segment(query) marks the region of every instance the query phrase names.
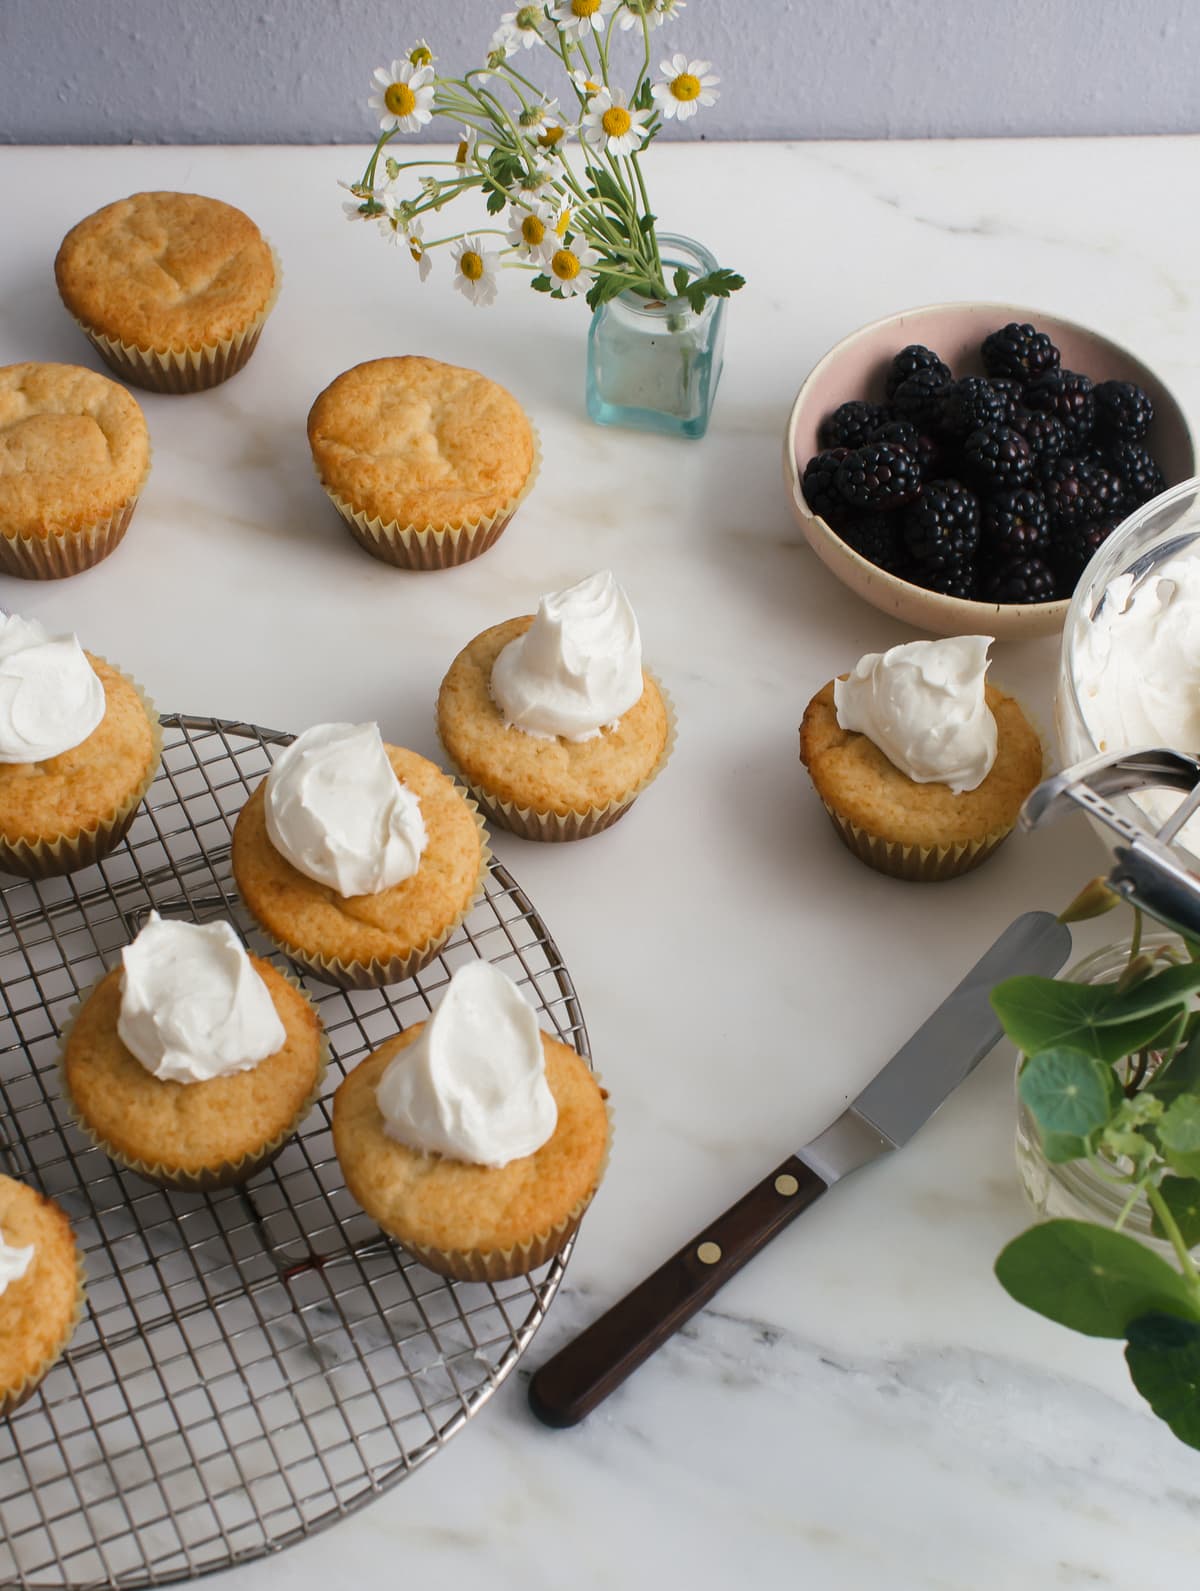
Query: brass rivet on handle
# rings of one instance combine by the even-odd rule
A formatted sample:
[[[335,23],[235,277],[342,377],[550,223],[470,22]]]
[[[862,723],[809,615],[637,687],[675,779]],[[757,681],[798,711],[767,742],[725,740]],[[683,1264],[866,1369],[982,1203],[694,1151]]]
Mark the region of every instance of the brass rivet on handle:
[[[700,1262],[706,1265],[711,1265],[717,1263],[723,1254],[719,1245],[714,1242],[707,1241],[700,1244],[696,1252],[696,1256]]]
[[[774,1182],[775,1189],[780,1195],[791,1196],[798,1192],[799,1186],[797,1178],[790,1174],[785,1173],[777,1176]]]

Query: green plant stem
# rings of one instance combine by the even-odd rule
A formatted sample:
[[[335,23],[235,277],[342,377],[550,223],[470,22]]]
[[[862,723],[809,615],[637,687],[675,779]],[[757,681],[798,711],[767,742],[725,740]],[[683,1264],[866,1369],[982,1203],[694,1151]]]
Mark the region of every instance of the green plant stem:
[[[1157,1187],[1146,1185],[1146,1197],[1172,1245],[1185,1278],[1196,1299],[1200,1303],[1200,1275],[1167,1204]]]
[[[1140,1181],[1132,1185],[1131,1190],[1114,1223],[1114,1230],[1119,1231],[1123,1228],[1125,1222],[1144,1190],[1144,1184]]]

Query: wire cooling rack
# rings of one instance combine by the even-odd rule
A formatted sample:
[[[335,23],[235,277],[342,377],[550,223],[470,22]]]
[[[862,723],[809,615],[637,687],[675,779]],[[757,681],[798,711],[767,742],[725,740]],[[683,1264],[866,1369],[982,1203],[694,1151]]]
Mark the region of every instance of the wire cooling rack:
[[[539,917],[509,873],[493,860],[483,898],[434,963],[413,978],[380,992],[342,991],[304,977],[334,1051],[324,1097],[277,1161],[243,1188],[208,1194],[166,1192],[116,1167],[73,1127],[57,1086],[58,1037],[78,998],[111,965],[150,911],[200,920],[230,917],[259,954],[274,955],[244,912],[232,881],[228,847],[236,814],[289,735],[210,718],[166,717],[163,766],[125,844],[102,863],[68,877],[0,889],[0,1168],[53,1196],[67,1211],[85,1256],[88,1309],[66,1353],[27,1404],[0,1425],[0,1586],[139,1587],[190,1579],[291,1544],[340,1519],[400,1480],[441,1448],[511,1372],[557,1290],[569,1249],[540,1276],[491,1285],[449,1283],[408,1258],[359,1210],[343,1186],[330,1134],[330,1098],[340,1079],[370,1048],[428,1014],[455,967],[475,957],[495,962],[524,987],[547,1027],[587,1057],[587,1032],[569,975]]]

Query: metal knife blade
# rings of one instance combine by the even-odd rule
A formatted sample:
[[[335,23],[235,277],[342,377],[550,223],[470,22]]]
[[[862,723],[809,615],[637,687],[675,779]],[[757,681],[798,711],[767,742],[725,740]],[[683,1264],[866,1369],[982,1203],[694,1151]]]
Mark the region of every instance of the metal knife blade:
[[[577,1423],[614,1390],[784,1226],[846,1174],[905,1144],[997,1042],[1002,1030],[989,1002],[990,989],[1004,978],[1023,973],[1054,974],[1070,954],[1070,930],[1047,912],[1029,912],[1011,923],[957,986],[829,1128],[778,1167],[537,1371],[529,1384],[532,1411],[546,1424],[562,1428]]]

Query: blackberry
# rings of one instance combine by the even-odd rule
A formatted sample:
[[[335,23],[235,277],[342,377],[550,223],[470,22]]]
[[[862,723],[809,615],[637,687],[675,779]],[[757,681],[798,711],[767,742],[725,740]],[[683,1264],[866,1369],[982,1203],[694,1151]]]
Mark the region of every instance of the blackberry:
[[[897,354],[891,362],[885,382],[885,390],[888,398],[892,399],[901,383],[920,370],[932,370],[938,373],[947,385],[952,379],[951,369],[933,351],[922,345],[908,345]]]
[[[892,443],[872,443],[851,452],[839,465],[835,482],[837,491],[843,499],[854,507],[878,512],[901,506],[915,498],[920,488],[920,469],[917,457]]]
[[[947,475],[947,463],[945,451],[938,439],[922,432],[918,437],[917,455],[919,460],[922,483]]]
[[[1011,426],[1015,419],[1024,411],[1023,388],[1021,383],[1012,378],[989,378],[989,385],[1004,398],[1006,407],[1003,423]]]
[[[853,449],[866,445],[870,432],[888,419],[888,413],[882,406],[860,400],[851,400],[841,405],[822,420],[818,429],[818,444],[823,449],[842,447]]]
[[[909,421],[897,420],[890,420],[879,426],[870,434],[868,441],[872,443],[883,442],[894,444],[917,457],[919,450],[919,434],[916,426]]]
[[[1002,424],[988,424],[970,433],[965,440],[962,453],[964,468],[983,491],[1007,491],[1026,484],[1033,474],[1033,458],[1028,443],[1020,433]]]
[[[981,551],[996,566],[1017,560],[1043,556],[1050,540],[1050,521],[1045,499],[1029,486],[997,495],[982,505]]]
[[[1161,470],[1152,456],[1144,446],[1132,441],[1118,441],[1110,447],[1106,457],[1121,483],[1123,505],[1128,512],[1162,492],[1166,484]]]
[[[973,601],[977,596],[978,581],[976,568],[973,559],[952,560],[943,567],[935,570],[923,569],[914,572],[912,578],[914,582],[941,594]]]
[[[847,509],[836,489],[836,475],[839,464],[851,451],[847,448],[841,447],[822,452],[812,457],[805,467],[802,479],[802,490],[806,502],[813,513],[833,523],[840,513],[844,513]]]
[[[1014,429],[1019,429],[1029,445],[1036,467],[1041,468],[1065,452],[1067,445],[1067,432],[1062,422],[1055,415],[1026,410],[1016,418]]]
[[[952,385],[948,375],[933,367],[927,367],[916,371],[899,384],[892,395],[892,403],[898,417],[916,424],[923,432],[935,425],[939,417],[943,398]]]
[[[1136,443],[1144,437],[1154,417],[1154,405],[1148,394],[1133,383],[1111,380],[1095,385],[1094,392],[1096,403],[1096,430],[1102,437]]]
[[[1013,560],[1000,566],[984,577],[980,586],[980,595],[983,600],[999,603],[1035,603],[1054,600],[1057,594],[1057,583],[1055,573],[1045,561],[1035,556]]]
[[[1010,323],[983,339],[981,350],[985,370],[990,376],[1011,377],[1022,383],[1060,367],[1060,354],[1047,334],[1037,331],[1030,323]]]
[[[980,428],[993,424],[1003,424],[1007,410],[1007,403],[1004,395],[994,390],[990,382],[981,377],[965,377],[953,384],[944,396],[939,417],[940,429],[948,436],[961,440]]]
[[[905,559],[895,515],[862,512],[849,514],[838,527],[838,534],[844,542],[868,561],[889,572],[899,573],[905,563]]]
[[[1066,455],[1050,463],[1043,476],[1043,488],[1053,531],[1057,533],[1095,522],[1119,512],[1122,499],[1122,481],[1114,472],[1090,460]]]
[[[1059,581],[1059,596],[1069,597],[1090,559],[1120,522],[1120,516],[1110,516],[1104,519],[1076,526],[1054,537],[1050,556]]]
[[[1085,375],[1061,369],[1041,376],[1027,383],[1025,402],[1030,409],[1055,416],[1062,422],[1067,434],[1067,444],[1074,452],[1082,451],[1090,436],[1096,420],[1096,403],[1092,381]]]
[[[957,480],[943,479],[926,484],[918,499],[905,510],[902,519],[901,533],[906,550],[919,572],[916,577],[920,584],[929,584],[928,576],[936,571],[973,562],[980,535],[980,511],[978,499]]]

